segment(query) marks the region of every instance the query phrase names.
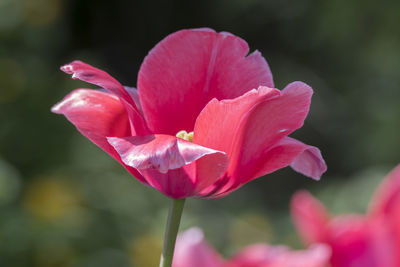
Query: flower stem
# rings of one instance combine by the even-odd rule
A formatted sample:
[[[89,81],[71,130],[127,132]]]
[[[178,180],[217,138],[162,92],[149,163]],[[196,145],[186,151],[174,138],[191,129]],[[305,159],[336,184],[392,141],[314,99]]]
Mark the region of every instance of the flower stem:
[[[185,201],[185,199],[172,199],[172,203],[169,210],[168,218],[165,235],[164,240],[164,244],[163,251],[161,256],[160,267],[171,267],[174,253],[175,244],[180,223],[182,213]]]

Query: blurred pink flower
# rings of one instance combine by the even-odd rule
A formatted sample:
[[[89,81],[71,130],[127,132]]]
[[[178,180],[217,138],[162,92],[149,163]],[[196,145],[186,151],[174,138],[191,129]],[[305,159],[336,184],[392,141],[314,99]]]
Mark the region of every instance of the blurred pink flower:
[[[294,221],[299,233],[306,244],[319,243],[326,243],[331,247],[332,251],[331,263],[333,267],[400,267],[400,164],[391,172],[380,186],[374,196],[371,202],[368,214],[364,215],[349,214],[337,216],[332,218],[328,213],[322,203],[304,191],[296,193],[292,200],[292,213]]]
[[[179,234],[177,238],[174,255],[172,267],[205,267],[203,266],[212,267],[220,267],[224,265],[224,261],[220,255],[204,240],[203,232],[199,228],[193,227]]]
[[[230,193],[251,180],[290,165],[294,170],[318,180],[327,167],[318,149],[304,144],[287,136],[301,127],[308,112],[313,91],[309,86],[301,82],[293,82],[281,91],[274,88],[272,76],[268,64],[258,51],[248,54],[249,48],[244,40],[226,32],[218,33],[210,29],[180,30],[168,36],[151,50],[141,66],[138,76],[138,90],[123,86],[107,73],[77,60],[60,68],[77,79],[97,85],[103,90],[77,89],[52,108],[53,112],[65,115],[81,133],[117,160],[141,182],[152,187],[173,198],[197,197],[218,198]]]
[[[266,244],[259,244],[251,245],[245,248],[229,260],[223,260],[221,256],[205,241],[201,230],[197,228],[191,228],[178,236],[174,258],[173,267],[237,267],[327,267],[330,255],[330,250],[328,246],[324,245],[313,245],[308,250],[298,251],[293,251],[285,246],[270,246]]]

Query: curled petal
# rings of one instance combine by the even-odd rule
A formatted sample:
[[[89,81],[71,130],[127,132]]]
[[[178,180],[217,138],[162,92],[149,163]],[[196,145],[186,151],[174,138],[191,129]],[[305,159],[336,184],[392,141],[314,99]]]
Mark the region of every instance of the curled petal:
[[[237,184],[229,190],[219,194],[215,197],[221,197],[225,196],[251,180],[273,172],[279,169],[289,166],[289,165],[296,171],[314,179],[318,180],[327,168],[325,163],[318,148],[307,145],[295,139],[289,137],[285,137],[281,140],[278,143],[265,151],[262,157],[262,162],[259,163],[258,168],[250,177],[242,182]]]
[[[173,261],[172,267],[223,267],[223,262],[221,258],[217,252],[204,240],[204,236],[202,231],[198,228],[190,228],[184,232],[179,234],[177,238]]]
[[[211,184],[221,177],[227,166],[228,162],[228,158],[225,153],[197,145],[174,136],[162,135],[148,135],[146,136],[139,136],[119,138],[113,137],[108,138],[108,142],[114,147],[121,157],[123,162],[127,165],[137,169],[144,175],[150,185],[167,195],[174,198],[179,198],[193,196],[198,192]]]
[[[327,167],[319,149],[315,147],[306,145],[302,143],[297,141],[298,149],[303,151],[298,155],[290,165],[294,170],[304,175],[312,178],[318,181],[322,175],[327,169]]]
[[[327,168],[325,163],[318,148],[307,145],[295,139],[289,137],[285,137],[264,153],[264,164],[260,164],[260,169],[252,176],[255,178],[262,176],[275,171],[279,169],[290,165],[294,170],[314,179],[318,180]]]
[[[202,157],[211,154],[216,154],[224,155],[224,153],[196,145],[192,143],[182,139],[167,135],[148,135],[146,136],[124,137],[125,138],[109,137],[108,139],[109,143],[117,150],[126,164],[137,169],[146,169],[150,168],[155,169],[162,173],[166,173],[170,170],[177,169],[185,165],[189,164]]]
[[[119,98],[112,94],[98,90],[84,89],[77,89],[66,96],[62,101],[58,103],[52,108],[52,112],[59,114],[63,114],[82,134],[122,164],[121,158],[112,146],[107,141],[106,136],[115,136],[120,137],[132,135],[131,134],[128,116],[124,107]],[[140,174],[134,169],[123,164],[136,178],[145,183]]]
[[[103,71],[81,61],[76,60],[68,64],[64,65],[59,69],[68,74],[72,74],[72,79],[79,79],[83,81],[97,85],[111,92],[125,101],[131,104],[133,104],[132,98],[130,96],[125,90],[123,86],[115,79],[107,73]]]
[[[297,230],[302,238],[307,244],[319,242],[326,242],[328,238],[327,225],[329,221],[329,216],[323,204],[316,199],[309,193],[305,191],[301,191],[296,193],[293,197],[291,201],[291,213]]]
[[[217,33],[210,29],[198,29],[196,30],[182,30],[168,36],[154,47],[149,53],[141,66],[138,78],[138,88],[144,113],[150,128],[153,132],[173,135],[183,129],[189,132],[193,130],[194,124],[197,116],[206,104],[213,98],[222,99],[228,99],[237,97],[252,89],[262,85],[273,87],[272,75],[267,63],[258,51],[247,56],[249,49],[247,43],[240,38],[228,33]]]
[[[277,156],[278,149],[271,151],[281,140],[295,130],[301,127],[308,112],[313,90],[307,85],[300,82],[290,83],[283,91],[266,87],[261,87],[233,100],[211,101],[203,110],[196,121],[194,142],[207,147],[227,152],[230,159],[226,177],[214,185],[214,189],[209,189],[212,195],[223,195],[237,189],[241,185],[253,179],[277,169],[278,165],[282,168],[292,163],[296,170],[315,178],[319,174],[313,164],[308,165],[304,164],[309,162],[306,157],[308,154],[303,155],[293,163],[301,151],[311,150],[317,153],[313,148],[298,145],[296,150],[293,143],[287,151],[281,148],[280,162],[275,160],[269,165],[267,160],[271,159],[271,155]],[[321,163],[319,172],[323,172],[325,165]],[[313,167],[312,171],[306,168]]]
[[[77,60],[72,62],[61,67],[61,70],[68,74],[72,74],[72,79],[79,79],[83,81],[97,85],[103,88],[112,93],[120,98],[127,112],[130,119],[131,127],[134,134],[145,134],[149,133],[147,126],[142,116],[140,111],[136,105],[134,100],[131,96],[119,82],[107,73],[90,65]]]
[[[307,145],[295,139],[288,137],[286,137],[281,140],[266,153],[265,161],[265,165],[261,168],[260,172],[254,176],[257,177],[267,174],[281,168],[289,165],[296,171],[314,179],[319,180],[321,176],[327,169],[324,159],[322,157],[319,149],[315,147]]]

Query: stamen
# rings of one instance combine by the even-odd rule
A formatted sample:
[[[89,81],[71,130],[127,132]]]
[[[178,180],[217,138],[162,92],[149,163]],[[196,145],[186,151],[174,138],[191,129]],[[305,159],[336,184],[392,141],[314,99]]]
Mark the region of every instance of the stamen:
[[[187,134],[187,138],[189,139],[186,139],[190,142],[193,142],[194,132],[191,132]]]
[[[192,132],[187,133],[185,130],[181,130],[183,131],[179,131],[176,135],[176,137],[183,139],[190,142],[193,142],[194,133]]]

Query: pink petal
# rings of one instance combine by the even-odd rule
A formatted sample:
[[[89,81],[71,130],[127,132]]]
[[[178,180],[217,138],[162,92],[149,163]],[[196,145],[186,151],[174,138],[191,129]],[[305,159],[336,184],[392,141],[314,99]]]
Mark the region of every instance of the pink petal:
[[[128,116],[124,107],[119,99],[115,96],[109,93],[88,89],[77,89],[69,94],[60,102],[52,108],[52,112],[65,115],[68,120],[86,137],[122,164],[120,157],[113,147],[109,145],[106,136],[112,136],[121,137],[131,135]],[[130,167],[125,166],[135,177],[145,183],[138,172]]]
[[[255,244],[245,248],[226,265],[226,267],[325,267],[329,264],[330,252],[330,248],[327,246],[322,244],[312,245],[309,249],[305,250],[293,251],[284,246],[271,246],[264,244]]]
[[[250,179],[237,184],[229,190],[217,196],[220,197],[225,196],[251,180],[273,172],[279,169],[286,167],[290,165],[294,170],[314,179],[318,180],[327,168],[325,163],[318,148],[307,145],[295,139],[289,137],[285,137],[269,149],[267,149],[262,157],[263,161]]]
[[[371,249],[374,253],[376,257],[376,262],[379,263],[379,266],[396,267],[400,267],[400,245],[399,232],[395,232],[392,230],[398,231],[398,225],[400,225],[400,221],[396,221],[398,222],[392,225],[395,227],[388,227],[388,221],[383,217],[379,217],[375,218],[368,218],[368,221],[371,234],[370,239],[374,241],[371,244]]]
[[[285,137],[264,153],[264,165],[261,165],[260,168],[253,177],[256,178],[290,165],[294,170],[314,179],[318,180],[327,168],[325,163],[318,148],[307,145],[295,139],[289,137]]]
[[[140,101],[138,92],[136,88],[124,86],[124,89],[127,91],[134,102],[140,114],[143,115],[143,113]]]
[[[328,233],[326,226],[329,220],[328,214],[323,204],[313,197],[312,195],[305,191],[300,191],[293,196],[291,203],[291,213],[297,230],[302,238],[307,244],[319,242],[326,242]]]
[[[398,213],[400,214],[400,164],[395,169],[390,172],[385,179],[381,184],[377,190],[372,200],[370,209],[372,214],[385,214],[389,215],[393,214]]]
[[[291,150],[286,157],[290,156],[291,153],[295,154],[296,152],[300,152],[293,160],[290,165],[294,170],[304,175],[312,178],[318,181],[322,175],[327,169],[327,167],[319,149],[315,147],[304,144],[294,139],[290,138],[286,138],[280,142],[284,143],[281,146],[286,149]]]
[[[61,67],[61,70],[68,74],[72,74],[72,79],[79,79],[83,81],[97,85],[116,95],[121,99],[124,106],[127,111],[130,121],[133,134],[145,134],[149,133],[145,121],[131,96],[118,81],[105,72],[96,68],[80,61],[74,61]]]
[[[256,244],[245,247],[238,253],[232,257],[232,259],[228,261],[225,267],[268,267],[275,262],[275,260],[288,252],[289,248],[285,246],[272,246],[265,244]]]
[[[148,135],[144,136],[139,136],[120,138],[112,137],[108,138],[109,143],[114,147],[121,157],[123,162],[127,165],[137,169],[144,175],[150,185],[167,195],[174,198],[179,198],[193,196],[199,191],[216,181],[224,172],[228,163],[228,159],[225,153],[197,145],[174,136],[164,135]]]
[[[263,103],[269,100],[272,100],[281,96],[281,92],[276,89],[265,87],[259,87],[258,90],[254,89],[237,98],[230,100],[226,100],[218,101],[216,98],[210,101],[197,118],[194,131],[194,143],[202,144],[215,149],[225,151],[228,155],[233,156],[236,148],[232,144],[238,135],[238,132],[243,123],[243,117],[254,109],[259,103]]]
[[[370,215],[369,213],[370,220],[377,220],[382,222],[380,229],[384,229],[389,233],[385,233],[388,238],[385,238],[382,244],[386,245],[391,242],[387,240],[394,242],[393,246],[395,251],[391,254],[396,255],[398,263],[400,267],[400,194],[400,165],[397,165],[387,176],[380,185],[376,191],[370,205]],[[381,244],[380,249],[385,257],[382,258],[388,258],[387,252],[385,252],[390,250],[386,248],[383,250]]]
[[[290,84],[282,91],[265,87],[261,87],[233,100],[220,101],[214,100],[209,103],[200,114],[196,122],[194,138],[195,143],[218,150],[227,152],[230,159],[226,177],[215,185],[211,191],[213,195],[231,192],[248,181],[275,170],[279,162],[275,161],[269,165],[267,161],[272,154],[276,157],[280,148],[270,151],[283,138],[303,125],[304,120],[308,112],[312,93],[312,89],[304,83],[296,82]],[[318,151],[314,149],[293,141],[287,151],[281,148],[281,160],[293,160],[289,162],[280,162],[281,167],[287,166],[294,161],[301,151],[311,150],[313,155]],[[294,166],[297,171],[317,177],[324,169],[324,164],[321,164],[320,169],[316,170],[315,164],[306,165],[308,152],[294,162]],[[320,159],[308,157],[313,162]],[[311,167],[310,171],[305,167]],[[283,154],[290,153],[290,155]]]
[[[269,267],[328,267],[331,254],[331,250],[330,247],[324,244],[314,244],[306,250],[291,251],[285,255],[283,255],[273,264]]]
[[[384,221],[375,219],[371,220],[361,215],[347,214],[329,220],[326,210],[322,204],[308,193],[303,191],[295,194],[292,200],[291,206],[292,214],[296,227],[303,240],[307,243],[323,242],[327,244],[331,247],[332,255],[330,261],[332,267],[378,267],[382,266],[389,267],[396,267],[394,255],[394,245],[393,240],[390,236]]]
[[[273,86],[272,75],[267,63],[258,50],[247,56],[249,49],[247,43],[240,38],[228,33],[217,33],[210,29],[198,29],[196,30],[182,30],[168,36],[154,47],[145,59],[141,67],[138,78],[138,88],[143,109],[150,128],[154,132],[174,135],[181,130],[192,131],[197,116],[203,108],[212,98],[223,99],[235,98],[260,85]]]
[[[332,249],[332,256],[331,260],[332,266],[355,267],[371,267],[390,266],[380,264],[378,257],[373,245],[376,240],[374,240],[371,226],[364,216],[356,215],[345,215],[333,219],[329,224],[328,228],[330,233],[328,242]]]
[[[190,228],[184,232],[179,234],[177,239],[172,267],[221,267],[223,266],[221,257],[218,254],[204,239],[204,236],[202,232],[199,228]]]

